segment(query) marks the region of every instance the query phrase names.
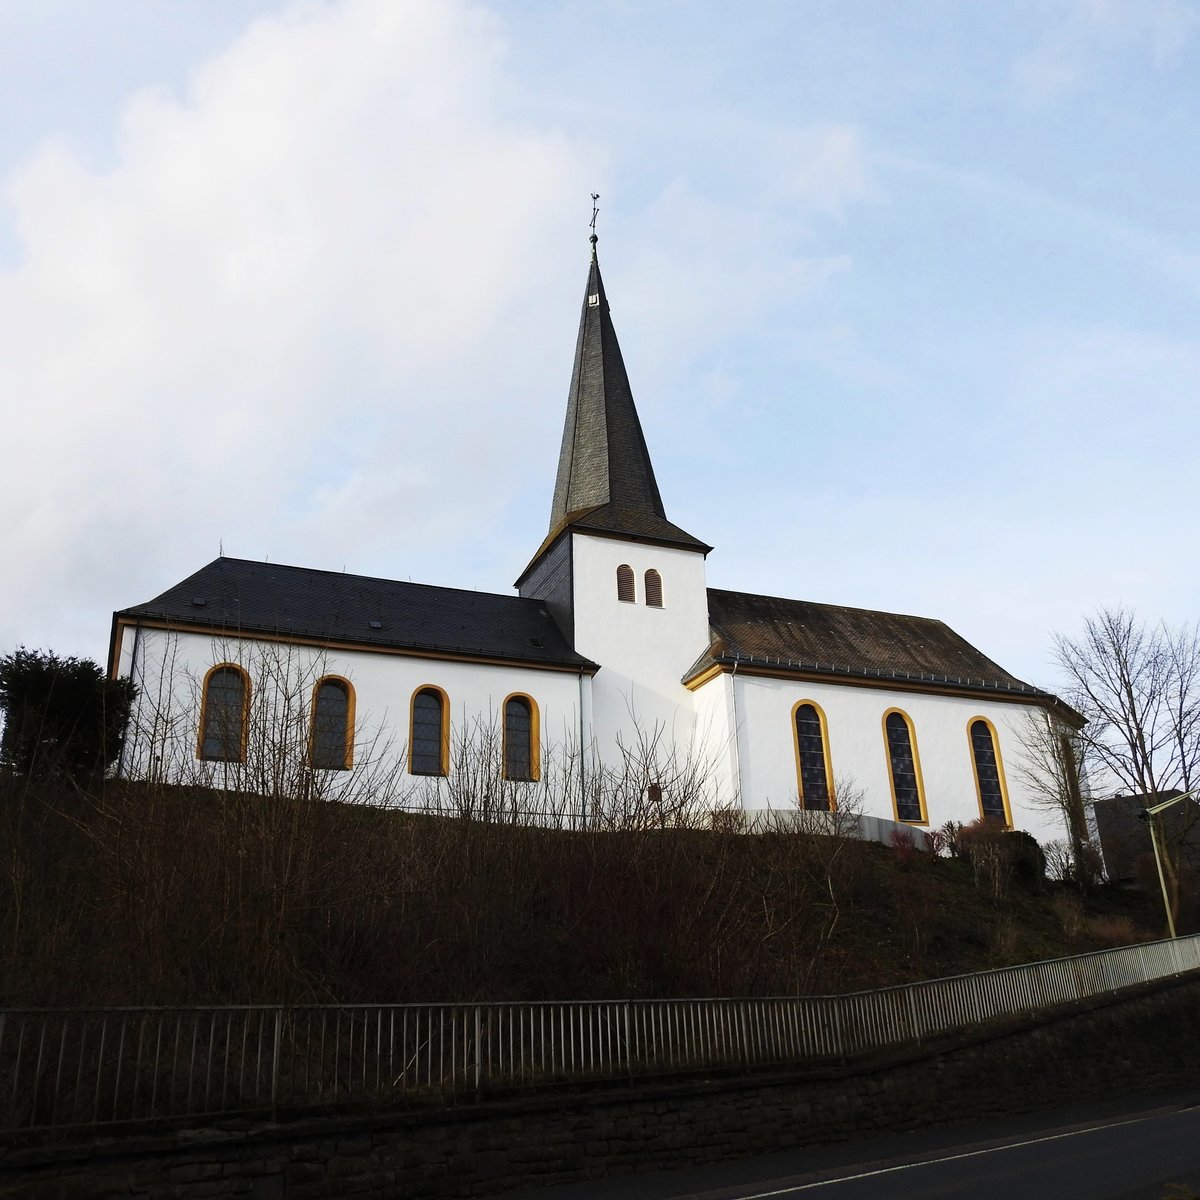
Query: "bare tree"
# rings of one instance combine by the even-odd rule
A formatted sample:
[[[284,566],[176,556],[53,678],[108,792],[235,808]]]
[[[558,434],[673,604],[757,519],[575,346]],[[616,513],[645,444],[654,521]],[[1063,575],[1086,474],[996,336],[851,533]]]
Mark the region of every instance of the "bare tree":
[[[716,758],[701,737],[684,744],[663,724],[644,725],[634,720],[629,736],[618,736],[612,757],[602,760],[594,744],[584,747],[568,727],[559,741],[543,737],[538,756],[539,768],[536,779],[512,779],[506,775],[502,732],[496,713],[464,715],[451,726],[451,770],[444,776],[425,777],[396,795],[401,807],[431,814],[462,817],[487,823],[531,824],[552,828],[586,828],[600,830],[637,830],[710,827],[713,811],[726,812],[738,802],[720,787]]]
[[[1083,791],[1089,743],[1081,734],[1048,710],[1027,710],[1020,738],[1025,752],[1016,771],[1033,806],[1060,817],[1070,848],[1070,877],[1081,889],[1086,890],[1094,875],[1095,852],[1092,848]]]
[[[1173,790],[1188,791],[1200,784],[1200,626],[1146,625],[1130,609],[1102,609],[1085,622],[1083,635],[1077,639],[1056,637],[1057,660],[1070,681],[1069,699],[1088,721],[1080,737],[1104,782],[1145,798],[1158,796]],[[1178,912],[1180,871],[1184,842],[1200,815],[1200,807],[1189,801],[1164,837],[1163,867],[1172,906]]]
[[[1069,681],[1068,698],[1088,721],[1082,736],[1096,767],[1112,782],[1134,794],[1153,795],[1175,787],[1188,791],[1200,781],[1200,628],[1194,625],[1174,629],[1164,623],[1149,626],[1126,608],[1102,609],[1085,622],[1083,635],[1075,639],[1060,635],[1055,639],[1056,658]]]
[[[328,672],[326,654],[306,654],[293,646],[232,637],[214,637],[208,657],[212,662],[236,664],[246,674],[247,702],[210,709],[206,723],[222,747],[239,747],[226,757],[198,758],[197,733],[202,723],[204,679],[184,664],[177,634],[169,634],[151,665],[140,664],[136,678],[141,693],[130,719],[119,774],[150,783],[212,787],[228,793],[383,805],[394,803],[400,791],[402,749],[382,723],[369,727],[360,717],[347,733],[353,749],[344,769],[313,766],[313,688]]]

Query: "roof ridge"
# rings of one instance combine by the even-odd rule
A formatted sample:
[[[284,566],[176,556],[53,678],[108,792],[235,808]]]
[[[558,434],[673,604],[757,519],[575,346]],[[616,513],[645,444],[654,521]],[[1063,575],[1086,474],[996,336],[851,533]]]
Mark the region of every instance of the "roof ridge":
[[[920,621],[941,626],[953,632],[952,628],[939,618],[929,617],[918,614],[899,612],[887,609],[868,608],[863,606],[844,605],[821,601],[728,589],[710,587],[706,589],[709,594],[720,593],[733,597],[751,597],[759,599],[777,601],[790,604],[807,604],[827,609],[834,609],[848,612],[865,613],[877,615],[901,617],[908,620]]]
[[[418,588],[442,592],[456,592],[465,595],[484,595],[506,600],[527,601],[531,598],[504,592],[417,582],[380,576],[363,575],[355,572],[337,571],[326,568],[306,567],[288,563],[264,561],[228,556],[221,556],[200,569],[200,571],[223,563],[234,562],[259,567],[279,568],[287,571],[396,586],[410,588]]]

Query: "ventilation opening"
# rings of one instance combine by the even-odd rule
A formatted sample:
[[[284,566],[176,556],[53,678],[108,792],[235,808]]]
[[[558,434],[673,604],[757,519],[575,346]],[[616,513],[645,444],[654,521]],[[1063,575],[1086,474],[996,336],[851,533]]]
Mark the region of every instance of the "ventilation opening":
[[[633,569],[628,564],[621,564],[617,569],[616,575],[618,600],[622,602],[635,603],[635,585]]]
[[[663,592],[661,576],[655,569],[646,570],[644,581],[645,602],[648,607],[663,608]]]

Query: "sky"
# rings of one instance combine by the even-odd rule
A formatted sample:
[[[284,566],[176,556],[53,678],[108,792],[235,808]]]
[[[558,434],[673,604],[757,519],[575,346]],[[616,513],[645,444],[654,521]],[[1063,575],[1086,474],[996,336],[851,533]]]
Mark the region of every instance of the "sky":
[[[112,611],[147,601],[220,554],[483,590],[507,592],[546,532],[587,261],[592,192],[599,193],[599,252],[607,292],[669,518],[711,545],[709,586],[938,617],[1022,679],[1058,687],[1051,642],[1101,606],[1128,605],[1150,620],[1191,621],[1200,605],[1196,541],[1200,359],[1200,1],[757,0],[751,5],[633,0],[326,0],[109,1],[0,0],[0,655],[21,644],[105,660]]]

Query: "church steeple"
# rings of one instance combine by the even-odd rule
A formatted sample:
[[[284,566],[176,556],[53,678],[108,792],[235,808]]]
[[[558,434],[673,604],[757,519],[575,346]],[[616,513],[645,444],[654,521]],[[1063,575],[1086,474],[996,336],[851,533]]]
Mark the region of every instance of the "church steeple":
[[[600,271],[593,232],[592,251],[579,328],[550,522],[549,541],[568,526],[707,552],[710,548],[667,520],[624,365]]]

